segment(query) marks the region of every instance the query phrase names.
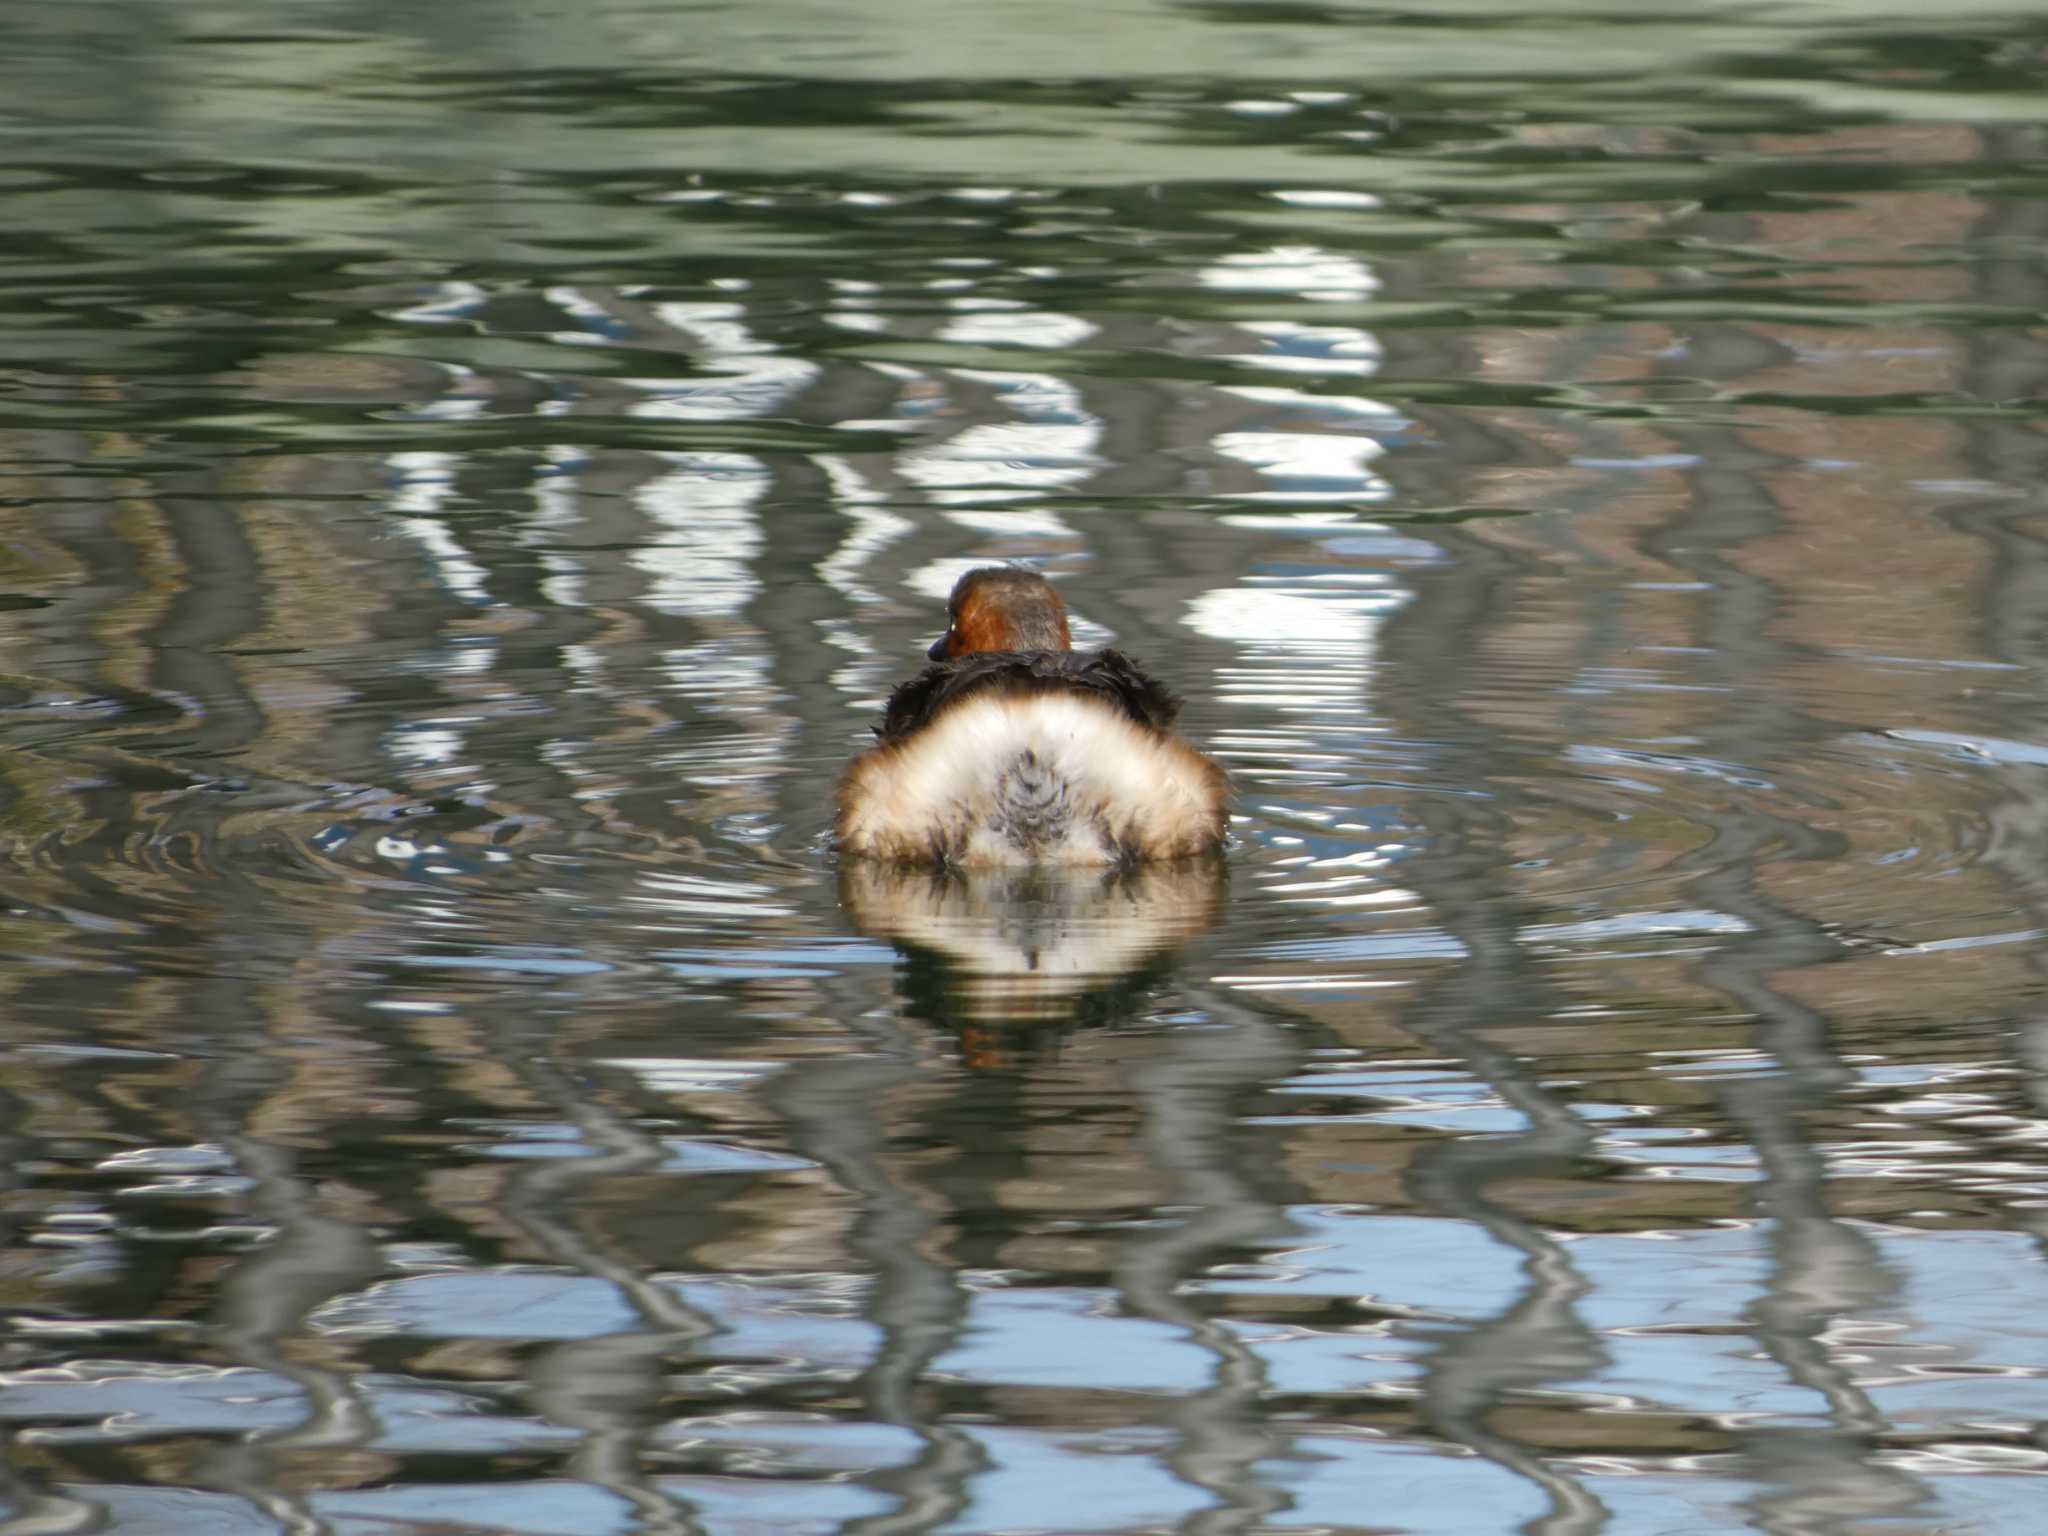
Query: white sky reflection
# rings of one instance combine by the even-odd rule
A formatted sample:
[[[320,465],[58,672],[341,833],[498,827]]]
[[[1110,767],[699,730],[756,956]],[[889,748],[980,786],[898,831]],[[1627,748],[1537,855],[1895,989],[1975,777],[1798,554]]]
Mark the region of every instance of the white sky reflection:
[[[653,579],[644,601],[664,614],[737,615],[760,589],[755,563],[764,542],[754,505],[768,489],[768,473],[759,461],[747,455],[705,452],[668,455],[676,469],[641,488],[634,498],[644,514],[663,530],[660,544],[634,551],[631,564]]]
[[[1310,245],[1285,245],[1227,256],[1198,274],[1203,285],[1218,290],[1282,292],[1320,301],[1356,301],[1372,297],[1379,290],[1379,281],[1364,262]]]

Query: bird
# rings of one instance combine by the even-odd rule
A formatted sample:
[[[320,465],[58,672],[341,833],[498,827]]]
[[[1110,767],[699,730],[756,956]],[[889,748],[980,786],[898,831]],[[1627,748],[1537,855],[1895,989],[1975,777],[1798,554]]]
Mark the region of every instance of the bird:
[[[948,627],[927,653],[931,665],[891,692],[873,745],[850,762],[837,788],[835,824],[839,849],[856,857],[941,867],[1114,866],[1215,855],[1225,846],[1229,782],[1222,769],[1172,731],[1180,701],[1118,650],[1073,651],[1065,604],[1044,575],[1016,566],[982,566],[961,575],[948,601]]]

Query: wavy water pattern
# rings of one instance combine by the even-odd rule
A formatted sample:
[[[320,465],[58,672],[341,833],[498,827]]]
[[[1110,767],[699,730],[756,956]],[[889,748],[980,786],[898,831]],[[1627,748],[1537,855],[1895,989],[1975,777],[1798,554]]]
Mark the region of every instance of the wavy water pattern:
[[[0,263],[0,1211],[5,1211],[0,1532],[441,1534],[1524,1531],[1534,1536],[2029,1532],[2048,1465],[2048,1039],[2041,1026],[2048,910],[2048,449],[2048,28],[2023,8],[1844,3],[1385,7],[1261,0],[728,6],[21,3],[0,12],[7,239]],[[1080,643],[1130,651],[1185,697],[1182,727],[1233,779],[1229,853],[1201,867],[982,875],[845,864],[830,846],[831,788],[967,568],[1007,560],[1058,581]]]

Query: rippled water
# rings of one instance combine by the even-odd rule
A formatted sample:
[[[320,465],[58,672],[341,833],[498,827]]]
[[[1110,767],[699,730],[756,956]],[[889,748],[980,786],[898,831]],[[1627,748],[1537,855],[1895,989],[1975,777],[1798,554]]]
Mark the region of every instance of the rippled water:
[[[780,0],[734,5],[18,2],[0,11],[0,954],[5,956],[1,1533],[1535,1532],[2030,1533],[2048,1488],[2048,689],[2048,21],[2024,5],[1431,5]],[[825,837],[829,788],[966,566],[996,559],[1052,572],[1091,644],[1113,640],[1169,679],[1238,791],[1228,870],[948,881],[838,864]]]

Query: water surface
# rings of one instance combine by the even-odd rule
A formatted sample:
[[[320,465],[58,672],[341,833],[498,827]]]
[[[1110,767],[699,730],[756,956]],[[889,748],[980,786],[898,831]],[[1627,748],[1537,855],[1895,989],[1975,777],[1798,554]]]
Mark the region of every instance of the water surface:
[[[2048,1009],[2048,519],[2048,24],[2022,6],[1505,4],[747,4],[22,3],[0,12],[0,957],[5,1239],[0,1532],[406,1533],[1757,1532],[2031,1532],[2048,1472]],[[1228,867],[969,882],[839,866],[826,837],[830,786],[968,566],[1006,559],[1053,575],[1087,644],[1117,643],[1187,695],[1183,724],[1237,785]]]

